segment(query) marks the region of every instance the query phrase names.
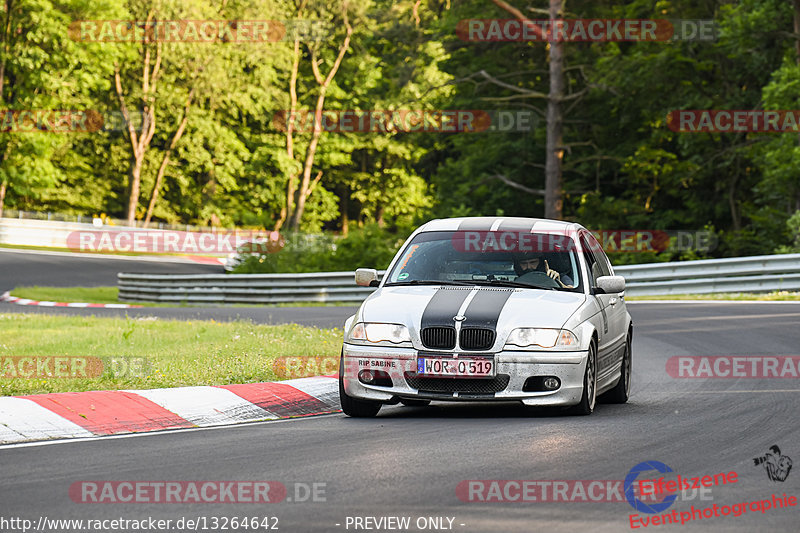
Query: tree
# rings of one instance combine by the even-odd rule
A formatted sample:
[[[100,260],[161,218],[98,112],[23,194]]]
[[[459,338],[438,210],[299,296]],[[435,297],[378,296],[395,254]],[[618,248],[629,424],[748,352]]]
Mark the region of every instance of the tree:
[[[105,54],[97,44],[85,46],[70,39],[66,29],[73,18],[95,18],[119,13],[113,3],[104,1],[69,0],[57,3],[46,0],[7,0],[2,4],[0,38],[0,106],[3,110],[4,121],[16,122],[17,113],[24,111],[44,112],[50,110],[93,111],[93,97],[107,87],[108,64],[105,60],[114,54]],[[83,135],[76,132],[62,134],[40,131],[20,132],[14,124],[9,126],[10,131],[0,134],[0,217],[9,194],[15,198],[33,201],[55,186],[64,175],[51,159],[70,136]]]
[[[294,141],[294,119],[298,104],[297,87],[301,58],[300,35],[295,36],[292,67],[289,85],[290,105],[286,131],[286,147],[287,157],[290,161],[299,163],[300,176],[291,168],[287,177],[286,199],[287,205],[276,225],[276,229],[280,229],[287,216],[289,230],[298,230],[305,210],[306,201],[323,175],[323,171],[318,171],[312,182],[312,175],[316,154],[322,133],[321,122],[327,94],[333,80],[336,75],[349,48],[353,31],[348,12],[348,4],[346,0],[337,7],[345,30],[328,72],[324,76],[320,66],[326,59],[320,58],[321,48],[317,41],[308,45],[309,56],[308,60],[317,86],[311,135],[301,161],[296,161],[300,154],[295,152]],[[298,19],[302,19],[306,12],[306,0],[301,0],[297,8]],[[335,9],[327,6],[316,6],[331,17]]]

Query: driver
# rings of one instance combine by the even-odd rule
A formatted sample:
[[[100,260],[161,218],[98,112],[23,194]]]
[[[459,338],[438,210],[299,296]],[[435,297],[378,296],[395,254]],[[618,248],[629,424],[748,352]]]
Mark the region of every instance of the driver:
[[[566,274],[562,275],[558,271],[551,269],[546,259],[544,259],[543,255],[534,253],[514,257],[514,269],[518,276],[520,277],[530,272],[540,272],[544,273],[555,281],[563,288],[574,288],[574,281]]]

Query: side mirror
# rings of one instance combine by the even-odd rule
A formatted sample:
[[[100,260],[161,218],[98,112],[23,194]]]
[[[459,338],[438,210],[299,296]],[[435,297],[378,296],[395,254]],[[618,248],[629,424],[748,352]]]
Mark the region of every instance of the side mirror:
[[[596,287],[603,293],[610,294],[623,292],[625,289],[625,279],[621,276],[601,276],[596,279]]]
[[[378,286],[378,277],[376,269],[362,268],[358,268],[355,273],[355,281],[357,285],[362,286]]]

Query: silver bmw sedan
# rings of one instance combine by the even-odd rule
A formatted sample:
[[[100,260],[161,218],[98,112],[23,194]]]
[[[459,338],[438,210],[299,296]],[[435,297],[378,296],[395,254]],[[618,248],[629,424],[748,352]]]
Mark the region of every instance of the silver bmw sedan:
[[[433,220],[418,228],[401,247],[380,282],[377,270],[364,268],[356,270],[356,283],[377,288],[346,323],[339,375],[340,402],[346,415],[358,417],[376,416],[383,404],[427,405],[432,401],[518,401],[530,406],[565,406],[572,414],[591,415],[597,400],[624,404],[630,393],[633,326],[624,299],[625,279],[617,275],[594,235],[579,224],[552,220],[499,217],[476,217]]]

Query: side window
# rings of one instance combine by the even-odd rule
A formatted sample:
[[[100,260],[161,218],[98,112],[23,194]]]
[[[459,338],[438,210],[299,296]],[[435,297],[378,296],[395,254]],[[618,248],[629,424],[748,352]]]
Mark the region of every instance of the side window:
[[[611,276],[611,270],[610,265],[607,258],[603,252],[599,247],[593,249],[592,253],[595,257],[596,263],[599,267],[602,276]]]
[[[591,251],[593,245],[587,240],[587,236],[585,234],[580,237],[582,253],[586,262],[589,276],[590,286],[596,286],[596,278],[602,275],[600,268],[593,253]]]

